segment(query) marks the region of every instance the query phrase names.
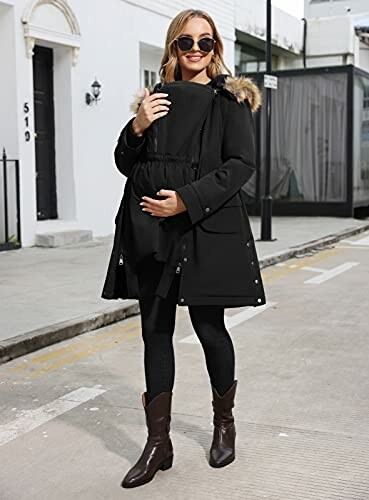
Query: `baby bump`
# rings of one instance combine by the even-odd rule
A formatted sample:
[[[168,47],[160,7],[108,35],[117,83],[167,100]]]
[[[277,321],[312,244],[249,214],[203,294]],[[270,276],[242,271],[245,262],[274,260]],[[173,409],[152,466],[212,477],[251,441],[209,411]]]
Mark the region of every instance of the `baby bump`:
[[[134,171],[132,179],[132,184],[135,192],[138,197],[144,196],[149,196],[156,199],[161,197],[155,196],[157,191],[161,189],[169,189],[174,190],[190,182],[191,182],[191,174],[193,170],[190,163],[186,162],[163,161],[153,160],[149,160],[139,164]]]

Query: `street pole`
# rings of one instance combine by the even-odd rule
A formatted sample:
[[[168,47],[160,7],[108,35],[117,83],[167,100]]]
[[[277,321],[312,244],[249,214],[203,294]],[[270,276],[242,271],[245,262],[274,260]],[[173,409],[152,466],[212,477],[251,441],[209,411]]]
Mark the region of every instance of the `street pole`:
[[[270,85],[266,86],[264,81],[264,86],[266,93],[266,97],[265,110],[266,114],[265,121],[265,176],[264,195],[262,199],[261,241],[273,241],[272,236],[272,198],[270,194],[271,161],[271,96],[272,89]],[[267,11],[266,20],[266,75],[270,75],[272,70],[271,37],[271,23],[272,17],[271,4],[271,0],[266,0]]]

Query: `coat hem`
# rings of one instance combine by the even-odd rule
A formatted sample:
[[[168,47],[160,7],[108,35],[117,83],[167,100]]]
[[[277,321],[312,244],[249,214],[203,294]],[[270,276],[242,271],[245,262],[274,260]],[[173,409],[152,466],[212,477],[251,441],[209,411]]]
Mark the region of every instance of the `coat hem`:
[[[227,308],[234,307],[252,306],[256,307],[266,304],[266,300],[262,297],[260,297],[262,302],[258,302],[258,298],[252,297],[238,297],[220,296],[218,297],[194,297],[186,298],[184,302],[180,302],[180,298],[178,298],[177,303],[179,306],[198,305],[219,305]]]

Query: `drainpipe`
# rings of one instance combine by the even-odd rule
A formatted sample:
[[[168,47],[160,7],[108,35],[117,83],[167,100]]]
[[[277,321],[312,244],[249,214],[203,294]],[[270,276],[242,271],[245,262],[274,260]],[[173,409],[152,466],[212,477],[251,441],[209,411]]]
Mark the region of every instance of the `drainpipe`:
[[[306,68],[306,47],[307,29],[307,20],[305,17],[301,19],[304,23],[303,36],[303,67]]]

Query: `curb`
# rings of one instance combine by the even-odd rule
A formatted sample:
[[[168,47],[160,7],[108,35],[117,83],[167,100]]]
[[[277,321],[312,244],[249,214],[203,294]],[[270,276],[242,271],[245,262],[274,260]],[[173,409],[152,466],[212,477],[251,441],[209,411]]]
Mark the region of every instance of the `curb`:
[[[290,248],[289,250],[267,256],[259,260],[260,265],[260,269],[270,266],[282,261],[288,260],[294,257],[299,257],[313,250],[320,250],[340,240],[369,230],[369,223],[364,225],[355,227],[330,235]]]
[[[94,313],[69,320],[34,330],[0,342],[0,365],[8,361],[62,341],[111,324],[136,315],[140,314],[139,303],[135,300],[127,300],[125,304],[117,306],[111,310]],[[294,257],[298,257],[306,254],[313,250],[320,250],[340,240],[369,230],[369,223],[364,225],[358,226],[299,245],[278,253],[267,256],[259,260],[260,269],[267,267]]]

